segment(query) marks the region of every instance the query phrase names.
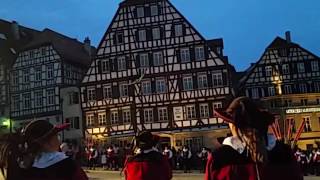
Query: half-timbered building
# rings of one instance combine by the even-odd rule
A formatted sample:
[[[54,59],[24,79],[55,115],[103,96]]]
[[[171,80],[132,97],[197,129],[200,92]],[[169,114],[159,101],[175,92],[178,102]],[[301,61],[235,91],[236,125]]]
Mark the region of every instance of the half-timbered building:
[[[242,93],[254,99],[261,99],[267,107],[275,113],[279,115],[281,129],[285,138],[290,138],[287,134],[295,134],[302,121],[305,121],[304,130],[298,143],[301,149],[307,149],[320,141],[320,75],[319,66],[320,61],[319,57],[295,43],[291,41],[290,32],[286,32],[286,39],[279,37],[275,38],[271,44],[266,49],[261,58],[248,69],[245,76],[243,76],[241,85]]]
[[[64,115],[63,113],[66,108],[66,104],[71,106],[76,103],[79,95],[78,91],[71,88],[65,89],[67,87],[79,86],[79,85],[91,62],[91,54],[95,53],[87,37],[83,43],[63,35],[49,29],[44,29],[40,34],[36,36],[34,40],[24,47],[18,56],[11,71],[10,79],[11,83],[10,87],[11,105],[11,117],[14,121],[14,126],[18,127],[22,126],[32,120],[42,119],[47,120],[54,124],[66,122],[72,118],[74,119],[75,115],[71,113],[72,117],[67,117],[68,114]],[[83,113],[79,113],[76,117],[81,117]],[[71,97],[69,99],[65,97]],[[66,139],[67,137],[61,137]]]
[[[9,102],[10,104],[9,97],[9,76],[10,70],[17,57],[18,53],[24,45],[30,42],[35,35],[40,32],[35,30],[27,28],[18,24],[16,21],[10,22],[0,19],[0,121],[5,121],[11,117],[9,113],[10,109]]]
[[[168,0],[124,0],[120,5],[113,19],[99,45],[96,57],[83,80],[83,84],[81,88],[82,106],[86,120],[86,132],[88,136],[108,141],[112,143],[119,143],[120,146],[128,142],[135,133],[147,129],[156,132],[163,137],[163,142],[176,146],[188,145],[195,150],[204,145],[211,145],[210,137],[225,136],[225,127],[220,119],[213,116],[213,109],[222,107],[231,94],[229,66],[227,59],[223,54],[223,39],[206,40]]]

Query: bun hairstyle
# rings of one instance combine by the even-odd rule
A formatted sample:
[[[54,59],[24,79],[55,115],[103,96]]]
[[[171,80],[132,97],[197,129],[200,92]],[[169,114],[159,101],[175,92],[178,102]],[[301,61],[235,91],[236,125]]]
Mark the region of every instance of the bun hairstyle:
[[[4,169],[7,169],[7,173],[6,177],[8,180],[15,179],[23,179],[23,177],[19,177],[21,169],[26,169],[32,166],[33,162],[35,158],[42,150],[42,144],[48,141],[52,136],[57,134],[60,131],[68,127],[68,124],[64,124],[59,126],[54,126],[47,121],[43,120],[37,120],[29,123],[25,128],[17,130],[16,132],[8,134],[3,134],[0,138],[0,168],[4,176]]]

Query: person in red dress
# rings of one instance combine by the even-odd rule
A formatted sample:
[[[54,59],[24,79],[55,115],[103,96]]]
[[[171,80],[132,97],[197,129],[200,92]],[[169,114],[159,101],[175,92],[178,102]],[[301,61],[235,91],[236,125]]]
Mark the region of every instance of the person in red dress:
[[[135,141],[137,149],[132,149],[135,150],[135,155],[128,157],[125,163],[124,172],[126,180],[170,180],[172,177],[172,171],[166,157],[161,154],[155,147],[159,140],[159,136],[152,135],[152,133],[148,131],[143,131],[137,136]]]
[[[37,120],[31,122],[21,131],[1,136],[0,143],[0,168],[3,174],[5,168],[6,170],[6,180],[88,180],[87,176],[80,166],[70,157],[66,156],[65,153],[59,151],[60,142],[57,134],[68,127],[68,124],[58,125],[60,126],[54,126],[47,121],[43,120]]]
[[[205,180],[288,180],[302,180],[303,176],[295,159],[290,147],[281,142],[277,141],[272,135],[268,135],[268,127],[273,123],[274,119],[273,115],[262,109],[252,100],[246,97],[240,97],[233,100],[232,102],[226,110],[215,110],[215,115],[228,123],[233,136],[225,139],[222,146],[209,155],[206,170]]]

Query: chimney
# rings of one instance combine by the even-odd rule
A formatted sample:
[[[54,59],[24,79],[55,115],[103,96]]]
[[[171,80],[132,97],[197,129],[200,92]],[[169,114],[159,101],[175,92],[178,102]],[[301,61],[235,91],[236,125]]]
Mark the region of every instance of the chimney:
[[[19,25],[16,21],[12,21],[11,27],[13,35],[15,40],[19,40],[20,38],[20,34]]]
[[[291,35],[290,31],[287,31],[285,32],[286,40],[288,44],[291,43]]]
[[[91,57],[91,42],[89,38],[90,37],[86,37],[84,41],[84,48]]]

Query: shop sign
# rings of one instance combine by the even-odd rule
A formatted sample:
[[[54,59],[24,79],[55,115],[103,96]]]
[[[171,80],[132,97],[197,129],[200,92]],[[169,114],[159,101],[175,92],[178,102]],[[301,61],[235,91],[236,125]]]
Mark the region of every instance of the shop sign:
[[[316,112],[320,112],[320,108],[302,108],[300,109],[288,109],[286,110],[286,114],[292,114],[305,113]]]
[[[175,107],[173,108],[174,114],[174,119],[175,121],[179,121],[183,120],[183,108],[181,107]]]

